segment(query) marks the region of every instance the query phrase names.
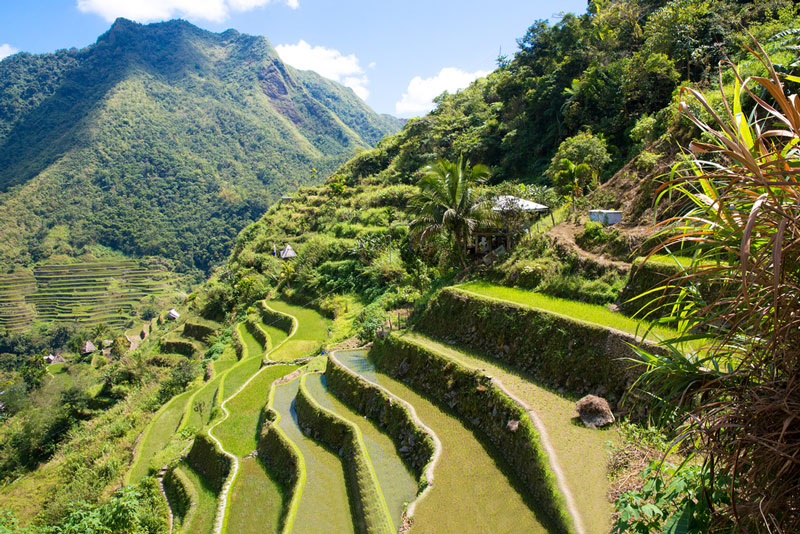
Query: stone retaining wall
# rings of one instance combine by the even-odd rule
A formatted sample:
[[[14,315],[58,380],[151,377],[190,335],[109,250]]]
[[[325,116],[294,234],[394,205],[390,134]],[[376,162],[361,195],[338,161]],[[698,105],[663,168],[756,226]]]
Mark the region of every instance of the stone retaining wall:
[[[204,433],[200,433],[195,437],[194,442],[186,458],[186,462],[198,473],[204,476],[216,493],[220,492],[229,474],[232,467],[230,458],[217,449],[215,442],[208,436]]]
[[[405,406],[389,397],[385,392],[360,378],[344,366],[333,356],[328,359],[326,370],[327,387],[342,402],[358,413],[368,418],[392,438],[403,461],[409,466],[420,481],[420,486],[424,487],[427,483],[425,472],[435,453],[435,446],[433,438],[416,424]]]

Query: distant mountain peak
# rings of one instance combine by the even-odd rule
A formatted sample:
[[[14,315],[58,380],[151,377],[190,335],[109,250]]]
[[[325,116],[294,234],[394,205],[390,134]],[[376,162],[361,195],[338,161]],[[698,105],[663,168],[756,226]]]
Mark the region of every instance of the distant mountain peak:
[[[0,248],[0,263],[28,263],[54,252],[41,250],[40,241],[57,224],[67,226],[62,250],[77,254],[83,245],[97,243],[134,255],[158,255],[176,260],[182,268],[207,270],[227,256],[229,244],[242,227],[258,218],[273,200],[301,185],[310,185],[315,167],[320,181],[358,150],[400,129],[403,121],[375,113],[349,90],[314,73],[299,71],[283,63],[266,37],[246,35],[233,30],[213,34],[181,19],[144,25],[120,17],[92,46],[76,52],[29,56],[0,64],[0,201],[0,234],[15,236]],[[57,199],[46,191],[58,191]]]

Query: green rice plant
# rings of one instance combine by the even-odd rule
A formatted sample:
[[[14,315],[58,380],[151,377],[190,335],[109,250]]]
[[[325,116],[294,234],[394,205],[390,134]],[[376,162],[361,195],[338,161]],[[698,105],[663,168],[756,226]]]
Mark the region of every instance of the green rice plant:
[[[264,351],[264,347],[253,335],[247,328],[245,322],[237,324],[236,329],[243,343],[245,353],[241,359],[246,359],[260,357]]]
[[[261,366],[261,358],[250,358],[241,360],[228,371],[224,376],[222,381],[222,385],[219,396],[220,401],[235,392],[252,376],[256,373]]]
[[[475,435],[465,424],[401,382],[377,371],[372,361],[353,353],[342,353],[341,363],[357,374],[385,388],[392,394],[410,403],[421,421],[439,438],[442,448],[434,468],[434,482],[429,492],[416,506],[413,518],[414,532],[418,534],[436,534],[444,532],[456,532],[466,534],[493,532],[523,532],[535,534],[549,532],[549,526],[541,523],[509,479],[510,469],[503,461],[494,456],[498,452],[477,439]],[[480,498],[480,506],[475,505],[475,498]]]
[[[302,357],[313,355],[321,348],[328,338],[329,332],[329,321],[316,311],[311,309],[293,305],[282,301],[274,300],[264,302],[268,307],[278,312],[294,317],[296,322],[296,330],[293,336],[270,354],[270,359],[277,361],[291,360]]]
[[[414,475],[405,465],[399,455],[396,446],[389,436],[372,422],[350,409],[329,392],[325,383],[325,376],[318,374],[311,374],[306,377],[305,385],[310,396],[323,408],[335,414],[344,420],[356,426],[361,434],[370,462],[374,468],[378,484],[386,503],[396,531],[400,526],[403,512],[406,504],[412,501],[416,496],[418,485]]]
[[[342,463],[338,457],[305,435],[298,424],[292,405],[299,390],[299,378],[287,384],[276,387],[272,404],[272,408],[281,415],[280,420],[276,423],[295,446],[303,459],[306,480],[301,492],[294,521],[295,529],[310,532],[326,532],[346,534],[355,534]]]
[[[184,479],[189,481],[192,485],[192,493],[197,496],[197,501],[188,522],[180,525],[180,532],[196,534],[209,534],[213,532],[217,506],[217,496],[209,482],[201,475],[197,473],[190,467],[184,463],[176,465],[175,469],[179,471]]]
[[[125,478],[126,483],[136,483],[149,474],[150,469],[156,469],[161,466],[151,465],[154,458],[170,440],[180,424],[185,414],[186,404],[195,391],[190,390],[174,397],[158,411],[140,439],[135,453],[131,467]]]
[[[343,465],[351,496],[351,506],[360,531],[377,534],[393,534],[396,530],[391,517],[373,465],[370,458],[360,430],[355,424],[320,406],[308,390],[306,383],[309,375],[305,374],[300,379],[300,386],[295,402],[295,409],[298,422],[305,428],[309,429],[314,438],[333,451],[337,451]]]
[[[258,435],[260,431],[260,418],[263,407],[267,404],[269,391],[274,380],[287,374],[294,370],[297,366],[287,365],[275,365],[261,369],[252,381],[234,397],[227,402],[226,407],[230,413],[229,417],[214,430],[215,435],[223,443],[224,449],[239,457],[244,457],[256,449]]]
[[[553,297],[539,293],[490,284],[483,282],[470,282],[454,286],[456,289],[488,297],[504,300],[601,326],[618,330],[653,341],[669,338],[674,338],[677,332],[668,328],[632,318],[619,313],[613,312],[602,306]]]
[[[214,409],[221,403],[221,387],[225,374],[219,374],[211,380],[196,389],[186,404],[185,413],[178,430],[189,429],[195,433],[209,424],[218,412]]]
[[[573,422],[575,415],[575,397],[569,398],[537,384],[537,380],[519,369],[483,354],[458,350],[417,333],[405,333],[404,337],[446,358],[499,379],[509,391],[532,407],[546,429],[560,465],[571,491],[587,532],[595,534],[607,534],[611,526],[612,507],[608,501],[609,482],[606,471],[607,457],[607,443],[618,441],[617,428],[591,429]],[[581,454],[574,454],[577,449]]]
[[[226,516],[226,532],[235,533],[251,532],[256,524],[260,533],[267,534],[277,534],[281,532],[280,524],[283,502],[283,493],[279,485],[270,477],[262,463],[258,458],[245,458],[239,462],[239,471],[230,491],[228,512]]]

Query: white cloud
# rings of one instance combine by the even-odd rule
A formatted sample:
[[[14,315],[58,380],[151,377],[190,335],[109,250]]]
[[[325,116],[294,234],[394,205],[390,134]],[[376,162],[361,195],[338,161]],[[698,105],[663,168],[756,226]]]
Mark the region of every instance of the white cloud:
[[[354,54],[344,55],[339,51],[321,46],[312,46],[301,39],[296,45],[279,45],[275,47],[283,61],[300,70],[312,70],[325,77],[331,79],[351,88],[363,101],[369,96],[369,91],[366,86],[368,82],[368,78],[360,65],[359,60]]]
[[[410,82],[406,91],[395,105],[395,111],[397,115],[406,117],[424,114],[432,110],[435,105],[432,100],[445,91],[452,92],[465,88],[477,78],[488,75],[490,71],[478,71],[471,73],[452,67],[445,67],[436,76],[429,78],[414,77]]]
[[[215,21],[224,21],[228,16],[229,10],[246,11],[263,6],[278,0],[77,0],[77,7],[81,12],[98,14],[108,21],[112,21],[119,17],[123,17],[140,22],[146,22],[162,20],[172,18],[177,16]],[[280,0],[293,9],[299,7],[298,0]]]
[[[18,49],[8,44],[2,44],[0,47],[0,60],[19,51]]]

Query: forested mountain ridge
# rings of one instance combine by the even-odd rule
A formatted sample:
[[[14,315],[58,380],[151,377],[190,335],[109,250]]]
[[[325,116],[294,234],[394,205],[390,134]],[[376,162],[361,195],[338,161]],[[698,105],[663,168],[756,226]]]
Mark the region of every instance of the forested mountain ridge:
[[[3,264],[32,263],[55,253],[78,254],[84,245],[99,243],[133,255],[154,255],[175,259],[184,270],[207,270],[226,256],[231,240],[241,228],[258,217],[281,194],[323,178],[356,151],[367,148],[402,125],[400,119],[376,114],[351,91],[312,72],[302,72],[284,64],[266,38],[244,35],[232,30],[216,35],[179,20],[143,26],[120,18],[95,44],[81,50],[65,50],[43,55],[17,54],[0,62],[0,216],[7,239],[0,247]],[[52,250],[39,246],[48,234],[66,229],[68,235]]]

